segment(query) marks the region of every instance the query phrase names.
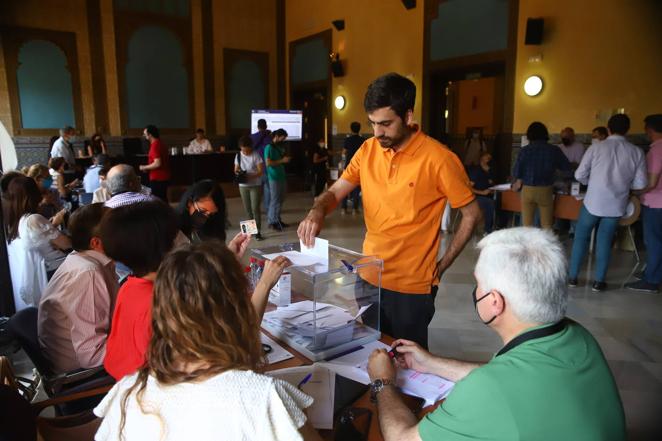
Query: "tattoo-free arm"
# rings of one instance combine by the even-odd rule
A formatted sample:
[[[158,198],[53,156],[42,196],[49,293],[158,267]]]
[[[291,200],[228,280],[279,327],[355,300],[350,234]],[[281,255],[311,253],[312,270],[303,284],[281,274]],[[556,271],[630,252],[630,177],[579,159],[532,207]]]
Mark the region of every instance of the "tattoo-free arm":
[[[454,261],[463,249],[471,237],[474,229],[478,223],[482,218],[482,214],[477,201],[473,200],[472,202],[460,208],[462,218],[459,226],[447,250],[438,263],[434,275],[435,280],[441,278],[444,272]]]
[[[403,401],[398,391],[394,386],[390,385],[385,387],[377,396],[377,404],[380,427],[385,441],[421,441],[418,431],[418,421],[416,417]]]

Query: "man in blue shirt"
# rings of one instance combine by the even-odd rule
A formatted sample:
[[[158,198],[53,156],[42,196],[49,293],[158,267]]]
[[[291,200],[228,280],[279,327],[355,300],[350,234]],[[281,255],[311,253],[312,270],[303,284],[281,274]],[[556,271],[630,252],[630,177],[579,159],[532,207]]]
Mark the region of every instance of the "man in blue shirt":
[[[530,144],[520,150],[514,168],[513,175],[516,181],[512,185],[512,191],[522,191],[522,226],[533,226],[535,209],[539,208],[541,225],[545,229],[552,229],[553,221],[553,183],[556,170],[569,171],[571,167],[568,160],[559,147],[548,143],[549,137],[547,128],[540,122],[534,122],[527,128],[527,137]]]

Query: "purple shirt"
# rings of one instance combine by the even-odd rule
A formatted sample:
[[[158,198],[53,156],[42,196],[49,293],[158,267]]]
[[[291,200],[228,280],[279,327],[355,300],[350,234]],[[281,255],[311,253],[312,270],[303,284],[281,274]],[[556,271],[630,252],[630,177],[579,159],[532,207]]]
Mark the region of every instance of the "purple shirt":
[[[646,156],[647,168],[648,174],[657,174],[658,176],[662,175],[662,139],[659,139],[652,143],[649,151]],[[656,187],[643,195],[641,199],[642,203],[650,208],[662,208],[662,177],[660,177]]]
[[[267,130],[266,133],[258,131],[258,132],[251,134],[251,137],[253,145],[253,149],[264,159],[264,150],[266,146],[272,142],[271,132]]]

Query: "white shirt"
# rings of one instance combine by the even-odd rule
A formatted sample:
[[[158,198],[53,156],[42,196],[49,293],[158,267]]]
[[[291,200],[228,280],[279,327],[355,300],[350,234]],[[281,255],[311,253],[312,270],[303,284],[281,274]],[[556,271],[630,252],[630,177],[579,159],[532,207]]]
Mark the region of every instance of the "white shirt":
[[[574,163],[579,164],[581,161],[585,151],[582,143],[576,141],[568,147],[563,144],[558,144],[558,146],[567,158],[570,163]]]
[[[20,310],[28,306],[37,306],[47,282],[46,272],[56,270],[64,260],[66,256],[63,252],[53,246],[50,241],[55,239],[61,234],[46,218],[39,214],[30,214],[22,217],[19,222],[17,238],[7,245],[8,256],[16,309]]]
[[[199,143],[196,137],[190,143],[187,150],[187,153],[192,154],[198,154],[206,152],[211,152],[212,148],[211,144],[209,140],[205,138],[201,141]]]
[[[94,193],[100,186],[99,173],[102,167],[98,165],[93,165],[87,169],[86,173],[83,180],[83,185],[86,193]]]
[[[302,409],[309,407],[314,400],[287,382],[249,371],[231,370],[200,382],[192,382],[166,386],[161,384],[153,377],[149,376],[141,403],[151,414],[141,412],[134,389],[127,401],[126,422],[123,433],[125,441],[177,441],[184,440],[207,441],[223,439],[237,441],[249,440],[270,441],[283,440],[294,441],[303,440],[298,430],[305,424],[306,417]],[[137,373],[124,378],[113,387],[93,412],[103,420],[95,436],[96,441],[120,440],[119,431],[121,413],[121,402],[126,390],[136,382]]]
[[[240,165],[240,169],[245,171],[249,174],[254,174],[258,173],[258,165],[262,164],[264,174],[264,167],[263,160],[259,154],[255,150],[249,155],[245,155],[241,152],[236,155],[235,160],[235,165]],[[261,177],[254,177],[249,179],[244,183],[239,184],[240,187],[251,186],[257,186],[261,185]]]
[[[50,154],[53,158],[59,157],[63,157],[70,166],[75,166],[75,160],[73,152],[69,144],[65,141],[63,137],[59,137],[55,142],[52,147]]]
[[[584,204],[588,211],[595,216],[606,217],[621,217],[625,214],[625,210],[628,202],[630,190],[637,190],[645,188],[647,184],[646,166],[644,153],[641,149],[627,141],[622,135],[612,135],[603,141],[594,144],[588,149],[575,173],[575,178],[584,185],[589,185],[584,200]]]

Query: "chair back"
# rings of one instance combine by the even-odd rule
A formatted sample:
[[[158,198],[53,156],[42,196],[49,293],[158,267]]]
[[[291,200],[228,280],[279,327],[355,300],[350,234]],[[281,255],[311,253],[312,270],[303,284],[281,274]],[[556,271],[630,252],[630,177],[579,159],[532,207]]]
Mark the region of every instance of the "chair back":
[[[38,309],[35,307],[28,307],[18,312],[10,318],[8,325],[8,329],[10,333],[21,346],[37,369],[41,376],[45,378],[53,375],[50,364],[44,355],[39,344],[38,335]]]

